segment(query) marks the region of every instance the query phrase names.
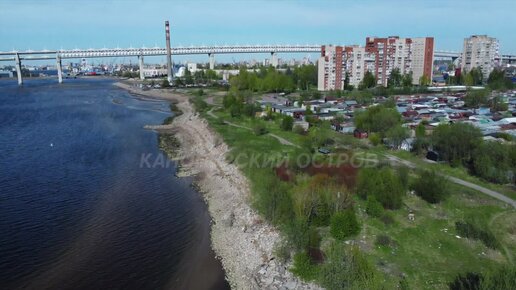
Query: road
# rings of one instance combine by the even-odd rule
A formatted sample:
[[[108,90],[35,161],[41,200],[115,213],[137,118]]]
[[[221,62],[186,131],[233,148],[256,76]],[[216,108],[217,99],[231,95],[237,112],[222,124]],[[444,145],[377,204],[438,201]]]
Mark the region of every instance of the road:
[[[516,208],[516,201],[500,193],[478,185],[449,175],[443,174],[439,174],[444,176],[454,183],[461,185],[480,192],[510,205]],[[412,169],[418,168],[418,165],[410,161],[403,159],[390,154],[385,154],[385,155],[389,161],[397,163],[402,164]]]

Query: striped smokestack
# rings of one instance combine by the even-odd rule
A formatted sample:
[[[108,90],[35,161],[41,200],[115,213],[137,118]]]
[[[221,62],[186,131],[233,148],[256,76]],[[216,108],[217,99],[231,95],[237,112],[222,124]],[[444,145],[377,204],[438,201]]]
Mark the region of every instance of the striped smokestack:
[[[172,83],[173,78],[173,74],[171,56],[170,36],[170,34],[169,21],[165,21],[166,37],[166,43],[167,71],[167,79],[170,84]]]

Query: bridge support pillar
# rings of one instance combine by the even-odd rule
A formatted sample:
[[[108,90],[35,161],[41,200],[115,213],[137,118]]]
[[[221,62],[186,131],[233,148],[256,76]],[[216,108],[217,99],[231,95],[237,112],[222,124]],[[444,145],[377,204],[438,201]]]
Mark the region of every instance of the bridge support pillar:
[[[56,62],[58,77],[58,82],[61,83],[63,82],[63,78],[62,65],[62,61],[60,56],[58,55],[56,58]]]
[[[275,69],[278,65],[278,61],[277,56],[275,52],[271,52],[271,64]]]
[[[166,55],[167,63],[167,79],[171,86],[172,85],[173,77],[173,71],[171,55],[170,36],[170,34],[169,21],[165,21],[166,37],[166,51],[167,57]]]
[[[210,53],[208,54],[209,58],[209,68],[210,70],[214,70],[215,66],[215,58],[213,53]]]
[[[145,79],[144,70],[144,59],[143,55],[141,55],[137,58],[139,58],[139,69],[140,79],[143,80]]]
[[[21,66],[21,61],[18,53],[16,53],[15,58],[15,63],[16,71],[17,75],[18,85],[22,85],[23,83],[22,73]]]

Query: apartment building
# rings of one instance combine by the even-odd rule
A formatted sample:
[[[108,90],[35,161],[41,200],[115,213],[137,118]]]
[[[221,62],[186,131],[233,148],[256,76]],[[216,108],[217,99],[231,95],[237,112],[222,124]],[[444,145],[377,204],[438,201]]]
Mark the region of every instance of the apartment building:
[[[486,80],[493,69],[499,65],[500,56],[499,53],[499,44],[497,39],[486,35],[473,35],[470,37],[464,39],[461,67],[462,71],[466,72],[476,67],[480,67],[482,71],[484,80]]]
[[[343,60],[343,46],[323,45],[321,48],[321,56],[318,61],[318,90],[324,91],[331,90],[340,90],[344,89],[344,81]]]
[[[415,38],[401,38],[397,36],[391,36],[386,38],[366,37],[366,45],[363,47],[357,45],[347,46],[321,46],[321,56],[318,63],[318,90],[340,90],[344,89],[344,81],[347,73],[349,80],[349,84],[357,87],[362,80],[366,71],[370,71],[375,75],[378,85],[387,86],[388,80],[393,69],[398,68],[401,74],[405,74],[412,73],[413,80],[413,84],[418,84],[421,77],[425,75],[432,80],[434,41],[433,37]]]
[[[430,79],[432,79],[434,41],[433,37],[415,38],[401,38],[397,36],[390,36],[386,38],[366,37],[365,52],[375,57],[375,65],[374,74],[377,80],[378,85],[386,86],[392,69],[398,68],[402,74],[412,73],[413,80],[413,84],[419,84],[419,80],[424,74]]]

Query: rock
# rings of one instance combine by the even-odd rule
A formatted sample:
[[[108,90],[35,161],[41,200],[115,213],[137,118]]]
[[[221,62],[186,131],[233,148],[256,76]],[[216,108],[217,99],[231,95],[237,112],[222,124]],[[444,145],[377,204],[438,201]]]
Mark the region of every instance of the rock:
[[[224,218],[223,225],[226,227],[232,227],[234,223],[235,217],[234,213],[232,211],[229,216],[225,219]]]
[[[268,272],[267,271],[265,267],[262,267],[258,272],[259,273],[257,274],[264,275]]]
[[[293,280],[291,280],[284,284],[284,286],[288,289],[296,289],[297,285],[297,281]]]

